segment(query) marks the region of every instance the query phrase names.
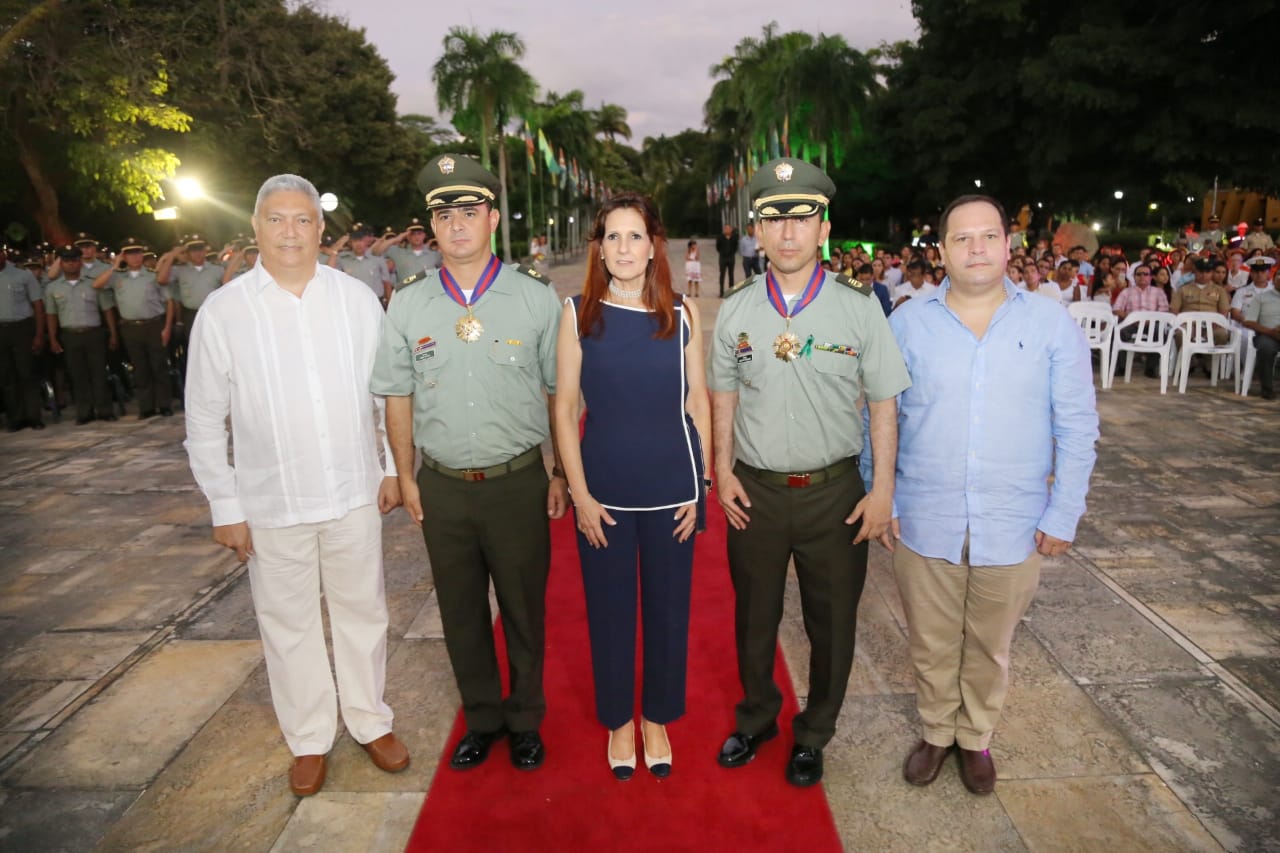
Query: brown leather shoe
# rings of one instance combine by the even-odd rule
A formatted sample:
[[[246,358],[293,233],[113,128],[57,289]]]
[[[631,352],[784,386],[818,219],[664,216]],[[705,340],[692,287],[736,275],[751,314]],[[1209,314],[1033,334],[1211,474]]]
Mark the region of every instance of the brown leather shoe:
[[[989,794],[994,791],[997,776],[993,761],[988,750],[973,751],[959,748],[959,766],[961,779],[965,787],[972,793],[982,795]]]
[[[920,740],[908,755],[903,765],[903,776],[911,785],[926,786],[935,781],[952,747],[942,747]]]
[[[324,755],[305,755],[295,757],[288,776],[292,793],[300,797],[310,796],[318,792],[321,788],[325,780],[326,768],[326,759]]]
[[[391,773],[402,771],[409,766],[410,756],[407,749],[393,732],[388,733],[362,746],[376,766],[383,771]]]

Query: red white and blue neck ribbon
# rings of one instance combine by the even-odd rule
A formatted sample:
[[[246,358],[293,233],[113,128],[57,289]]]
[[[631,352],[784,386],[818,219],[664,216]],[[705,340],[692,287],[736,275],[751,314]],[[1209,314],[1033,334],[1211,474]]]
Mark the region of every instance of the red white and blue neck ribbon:
[[[820,264],[816,264],[809,281],[801,292],[792,310],[788,312],[785,298],[779,285],[771,270],[767,275],[766,284],[768,301],[782,317],[788,320],[797,315],[815,299],[821,289],[825,276],[825,272]]]
[[[491,254],[490,258],[482,272],[472,292],[470,300],[468,301],[457,281],[447,268],[441,267],[441,281],[444,291],[458,304],[468,308],[476,303],[495,281],[501,270],[501,264],[497,257]]]

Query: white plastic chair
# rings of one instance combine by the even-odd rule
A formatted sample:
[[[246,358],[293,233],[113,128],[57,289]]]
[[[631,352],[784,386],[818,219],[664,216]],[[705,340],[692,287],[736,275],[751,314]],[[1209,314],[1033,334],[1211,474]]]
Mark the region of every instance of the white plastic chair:
[[[1135,353],[1159,355],[1159,368],[1161,383],[1161,394],[1165,394],[1172,365],[1171,350],[1172,338],[1171,331],[1177,317],[1171,313],[1155,311],[1133,311],[1113,326],[1111,361],[1108,371],[1108,383],[1113,376],[1122,351],[1128,352],[1125,371],[1125,382],[1130,383]],[[1124,341],[1122,335],[1125,329],[1136,328],[1133,340]]]
[[[1116,320],[1109,304],[1093,301],[1068,303],[1068,311],[1082,329],[1091,350],[1095,349],[1099,351],[1099,371],[1102,390],[1107,390],[1111,385],[1111,377],[1108,369],[1111,365],[1112,330]]]
[[[1256,365],[1257,351],[1253,344],[1253,339],[1256,333],[1250,329],[1242,329],[1241,334],[1242,345],[1245,351],[1243,368],[1237,372],[1236,392],[1242,396],[1248,396],[1249,391]],[[1280,360],[1280,355],[1277,355],[1277,360]]]
[[[1220,359],[1235,360],[1239,350],[1239,329],[1233,329],[1227,318],[1215,312],[1204,312],[1194,311],[1177,314],[1175,322],[1175,336],[1171,346],[1179,350],[1174,366],[1179,393],[1185,393],[1190,369],[1190,361],[1193,355],[1199,354],[1211,357],[1210,376],[1211,386],[1216,387],[1220,371]],[[1215,344],[1214,333],[1215,328],[1223,328],[1228,334],[1228,341],[1223,344]]]

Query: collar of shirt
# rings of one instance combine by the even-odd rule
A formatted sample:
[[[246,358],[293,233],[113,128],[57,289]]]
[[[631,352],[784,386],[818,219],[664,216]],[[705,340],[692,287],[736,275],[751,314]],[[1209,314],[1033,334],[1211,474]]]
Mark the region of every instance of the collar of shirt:
[[[288,293],[284,288],[279,285],[261,263],[257,263],[243,275],[248,276],[254,276],[249,281],[260,293],[269,286],[274,286],[282,292]],[[313,290],[313,286],[320,280],[318,272],[319,264],[303,292],[304,296]]]

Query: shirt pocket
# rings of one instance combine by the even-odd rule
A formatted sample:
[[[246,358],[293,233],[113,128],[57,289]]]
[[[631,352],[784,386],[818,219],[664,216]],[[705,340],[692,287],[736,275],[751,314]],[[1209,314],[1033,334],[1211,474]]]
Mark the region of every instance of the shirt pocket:
[[[736,358],[735,373],[740,386],[747,389],[759,390],[764,386],[765,372],[765,366],[762,360],[764,356],[759,351],[745,355],[739,354]]]
[[[421,390],[429,390],[437,388],[442,378],[442,368],[448,360],[448,351],[437,344],[431,346],[412,353],[412,362],[417,388]]]
[[[489,356],[495,365],[514,368],[529,369],[535,364],[536,354],[536,347],[530,342],[509,339],[493,341],[489,349]]]
[[[810,353],[815,371],[826,381],[839,385],[855,381],[858,371],[859,359],[857,355],[815,349]],[[856,351],[858,347],[852,347]]]

